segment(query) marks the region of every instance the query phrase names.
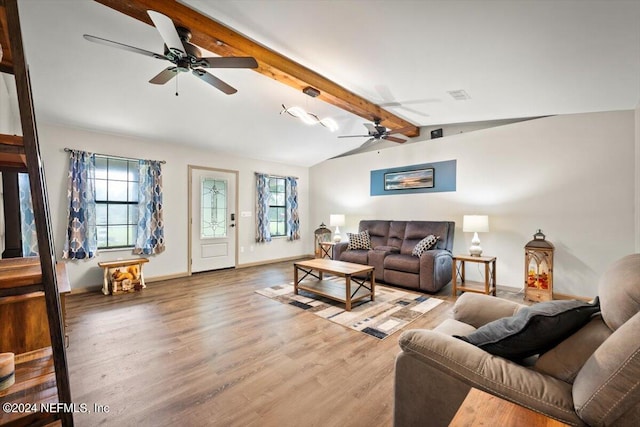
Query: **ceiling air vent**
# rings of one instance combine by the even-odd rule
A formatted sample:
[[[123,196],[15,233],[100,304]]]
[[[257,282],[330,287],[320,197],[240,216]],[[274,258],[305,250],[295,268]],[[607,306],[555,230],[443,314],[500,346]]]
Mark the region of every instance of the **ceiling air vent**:
[[[460,89],[462,90],[456,90],[448,91],[448,92],[454,100],[460,101],[463,100],[467,100],[471,98],[468,93],[464,90]]]

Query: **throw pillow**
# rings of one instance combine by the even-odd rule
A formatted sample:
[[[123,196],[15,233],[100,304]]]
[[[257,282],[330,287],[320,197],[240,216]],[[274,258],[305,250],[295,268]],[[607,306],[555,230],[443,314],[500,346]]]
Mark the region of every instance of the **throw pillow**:
[[[348,250],[363,249],[371,249],[371,245],[370,236],[368,230],[365,230],[359,233],[347,233],[349,240]]]
[[[470,343],[492,354],[513,360],[518,360],[547,351],[572,334],[588,322],[593,314],[600,312],[599,300],[597,297],[592,304],[575,300],[549,301],[522,308],[513,316],[502,318],[486,324],[467,336],[454,336],[457,338]]]
[[[423,239],[414,247],[412,251],[412,255],[419,257],[423,254],[422,253],[430,249],[435,246],[439,238],[431,234]]]

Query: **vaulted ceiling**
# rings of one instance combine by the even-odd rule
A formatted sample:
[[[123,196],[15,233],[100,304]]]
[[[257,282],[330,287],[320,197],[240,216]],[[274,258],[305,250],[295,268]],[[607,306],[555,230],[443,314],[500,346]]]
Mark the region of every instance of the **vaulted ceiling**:
[[[257,57],[259,70],[216,69],[211,72],[239,90],[229,97],[185,73],[165,86],[150,85],[147,81],[168,65],[162,61],[87,42],[81,35],[90,34],[156,52],[162,52],[162,38],[153,26],[112,8],[91,0],[20,0],[19,5],[38,121],[146,138],[162,143],[189,145],[249,157],[308,166],[358,147],[367,138],[337,139],[337,135],[366,133],[361,116],[378,112],[391,128],[406,123],[421,126],[635,108],[640,98],[640,1],[384,1],[186,0],[174,5],[169,2],[100,0],[113,6],[140,5],[131,16],[152,4],[177,22],[191,22],[195,43],[210,50],[212,55],[244,52]],[[307,126],[291,116],[279,114],[283,105],[300,105],[318,116],[336,119],[341,128],[335,134],[320,126]],[[251,40],[253,47],[235,45],[233,33],[217,33],[222,45],[208,38],[207,20],[214,20]],[[321,90],[323,96],[313,99],[299,91],[307,83]],[[448,91],[465,90],[471,99],[456,102]],[[413,141],[428,139],[424,133]]]

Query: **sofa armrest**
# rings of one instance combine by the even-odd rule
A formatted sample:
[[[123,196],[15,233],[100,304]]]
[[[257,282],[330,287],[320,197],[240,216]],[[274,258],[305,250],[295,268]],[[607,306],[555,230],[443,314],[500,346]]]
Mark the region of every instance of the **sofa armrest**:
[[[467,292],[459,296],[453,308],[453,315],[455,319],[473,326],[477,329],[485,324],[503,317],[508,317],[514,315],[524,305],[492,296],[488,295]]]
[[[429,250],[422,253],[420,257],[420,289],[429,292],[436,292],[449,283],[451,279],[452,269],[452,254],[447,250],[439,249]]]
[[[339,242],[334,245],[332,255],[332,259],[335,260],[340,260],[340,256],[348,247],[348,242]]]
[[[433,372],[439,372],[434,379],[454,384],[464,384],[484,391],[533,410],[571,424],[582,425],[583,423],[574,411],[571,385],[551,377],[526,368],[508,360],[494,356],[477,347],[463,341],[438,332],[427,330],[409,330],[402,334],[399,341],[403,357],[414,359],[420,363],[414,366],[422,366]],[[428,387],[443,390],[446,384],[432,384]],[[406,379],[396,377],[396,388],[403,386],[397,383]],[[454,402],[465,396],[451,396]],[[422,394],[422,390],[412,390],[417,395]],[[458,387],[459,393],[465,393],[465,389]],[[414,381],[413,388],[417,387]]]

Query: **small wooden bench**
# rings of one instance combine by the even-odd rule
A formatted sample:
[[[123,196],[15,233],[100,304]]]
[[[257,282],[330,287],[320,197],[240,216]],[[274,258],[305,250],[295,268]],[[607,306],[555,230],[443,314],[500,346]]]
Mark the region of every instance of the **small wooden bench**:
[[[117,286],[117,282],[110,280],[109,276],[110,269],[115,268],[120,268],[132,266],[137,266],[139,271],[139,278],[141,287],[146,289],[142,268],[144,263],[150,261],[146,258],[135,258],[137,259],[120,260],[104,262],[99,262],[98,266],[104,269],[103,287],[102,291],[104,295],[110,295],[109,284],[111,282],[113,286],[111,293],[115,294],[123,292],[123,290],[118,291]]]

